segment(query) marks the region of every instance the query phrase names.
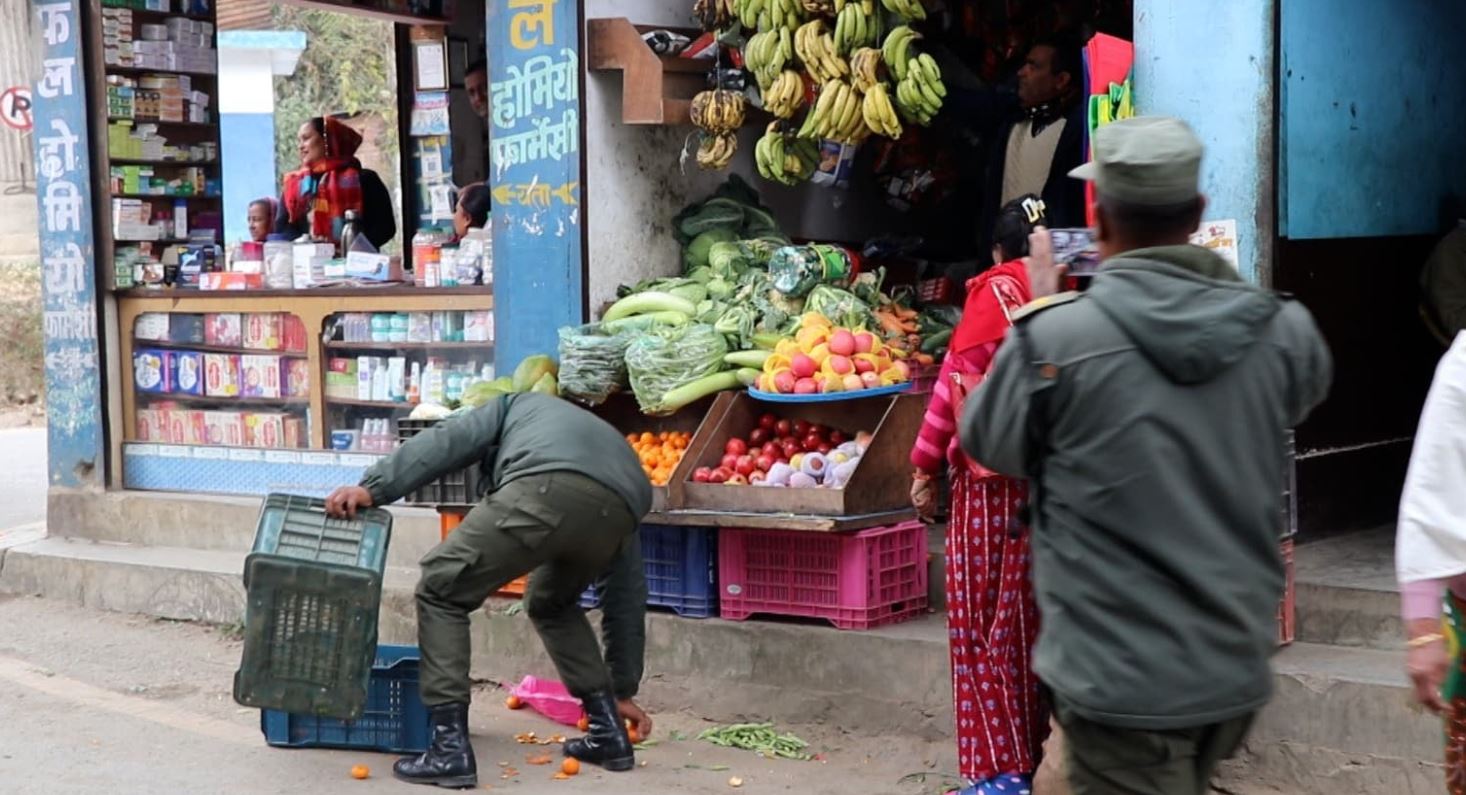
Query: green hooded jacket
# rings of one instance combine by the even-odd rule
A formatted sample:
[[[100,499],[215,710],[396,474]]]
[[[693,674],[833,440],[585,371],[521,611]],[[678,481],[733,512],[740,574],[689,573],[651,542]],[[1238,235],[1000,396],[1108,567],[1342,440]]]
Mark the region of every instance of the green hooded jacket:
[[[964,450],[994,471],[1038,478],[1032,539],[1033,575],[1042,626],[1034,657],[1034,669],[1065,706],[1093,722],[1125,728],[1161,730],[1204,726],[1257,711],[1271,696],[1269,658],[1277,646],[1276,614],[1284,583],[1280,553],[1285,434],[1325,397],[1331,378],[1331,357],[1310,315],[1301,305],[1244,283],[1223,259],[1197,246],[1137,250],[1105,262],[1088,291],[1024,316],[964,411],[960,427]]]

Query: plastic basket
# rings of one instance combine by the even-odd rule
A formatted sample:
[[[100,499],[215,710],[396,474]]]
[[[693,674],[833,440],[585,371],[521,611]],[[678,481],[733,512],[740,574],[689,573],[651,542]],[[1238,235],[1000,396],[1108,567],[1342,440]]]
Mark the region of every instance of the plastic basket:
[[[741,620],[758,613],[826,619],[841,629],[867,629],[908,619],[920,614],[928,605],[927,532],[924,525],[915,521],[848,534],[834,534],[769,530],[723,530],[719,539],[720,608],[723,619]]]
[[[446,505],[457,506],[471,506],[478,501],[482,476],[482,466],[476,462],[463,470],[446,475],[408,494],[404,499],[405,504],[434,507]],[[403,442],[433,427],[439,420],[416,419],[402,419],[397,422],[398,443]]]
[[[717,530],[713,528],[688,528],[672,526],[643,525],[640,530],[649,606],[667,608],[681,616],[691,618],[712,617],[718,615],[717,576]],[[600,592],[595,584],[582,595],[581,605],[589,609],[600,605]]]
[[[1279,646],[1286,646],[1294,643],[1296,630],[1296,594],[1294,548],[1294,541],[1290,538],[1281,541],[1280,550],[1285,570],[1285,583],[1284,594],[1278,609]]]
[[[430,733],[429,712],[422,702],[419,691],[419,649],[415,646],[382,645],[377,647],[368,685],[366,707],[361,717],[353,722],[307,715],[300,715],[267,709],[261,711],[261,728],[268,744],[277,747],[359,749],[395,753],[418,753],[427,749]]]
[[[368,678],[374,657],[381,586],[381,575],[363,569],[310,562],[257,553],[246,558],[245,575],[248,586],[243,655],[234,682],[234,700],[245,706],[353,720],[360,717],[365,707]]]
[[[339,519],[326,516],[324,499],[276,493],[265,497],[259,517],[252,552],[307,561],[362,568],[379,574],[384,571],[392,521],[391,513],[375,508],[359,510],[356,519]]]

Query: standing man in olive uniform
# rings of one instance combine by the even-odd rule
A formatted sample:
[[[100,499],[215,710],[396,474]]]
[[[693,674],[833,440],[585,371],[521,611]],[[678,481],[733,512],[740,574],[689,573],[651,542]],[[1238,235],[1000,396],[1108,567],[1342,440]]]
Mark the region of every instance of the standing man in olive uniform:
[[[650,720],[634,701],[644,665],[646,587],[637,526],[651,506],[651,488],[636,456],[616,429],[588,412],[558,398],[532,393],[503,396],[414,437],[369,469],[359,485],[336,489],[326,506],[335,515],[353,515],[358,508],[385,505],[440,477],[479,462],[487,482],[486,493],[448,538],[423,557],[416,597],[422,666],[421,693],[432,714],[432,739],[427,753],[397,761],[393,773],[404,781],[450,787],[476,787],[476,762],[468,735],[467,717],[470,698],[469,614],[508,582],[533,570],[524,599],[525,609],[568,690],[582,701],[591,727],[587,737],[566,742],[565,754],[618,772],[634,768],[633,748],[621,719],[635,720],[643,737],[651,731]],[[582,592],[603,575],[605,659],[579,602]]]

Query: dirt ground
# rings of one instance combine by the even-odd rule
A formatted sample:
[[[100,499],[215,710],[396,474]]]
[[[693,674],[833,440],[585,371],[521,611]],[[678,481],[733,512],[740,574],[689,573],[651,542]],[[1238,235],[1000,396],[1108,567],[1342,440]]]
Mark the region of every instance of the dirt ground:
[[[390,778],[392,756],[351,751],[276,749],[264,745],[257,710],[240,708],[230,698],[232,675],[239,662],[240,644],[224,629],[83,610],[33,598],[0,596],[0,739],[0,778],[7,793],[308,792],[420,792]],[[804,795],[925,795],[945,792],[954,781],[933,768],[942,746],[909,739],[856,736],[831,727],[781,726],[810,742],[820,761],[768,761],[748,752],[716,747],[693,738],[708,724],[687,713],[654,712],[656,744],[637,755],[643,766],[628,774],[609,774],[588,769],[570,781],[551,781],[553,767],[528,764],[526,757],[548,751],[558,760],[558,749],[516,744],[514,734],[533,730],[543,735],[565,730],[527,711],[510,712],[503,705],[503,691],[485,682],[476,694],[471,722],[480,768],[480,790],[511,793],[686,793],[690,795],[788,793]],[[352,781],[348,771],[356,764],[368,765],[373,773],[367,781]]]
[[[0,427],[21,427],[45,416],[39,405],[42,398],[43,348],[40,278],[40,267],[33,263],[21,264],[0,264],[0,342],[0,417]]]

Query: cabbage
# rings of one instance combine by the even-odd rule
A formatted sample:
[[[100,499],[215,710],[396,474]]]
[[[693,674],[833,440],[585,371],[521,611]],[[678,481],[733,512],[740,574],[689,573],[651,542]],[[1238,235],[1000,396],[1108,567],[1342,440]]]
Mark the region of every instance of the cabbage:
[[[809,312],[816,312],[824,316],[840,327],[873,329],[877,327],[870,308],[852,292],[822,284],[814,287],[809,293],[805,301],[804,309]]]
[[[753,310],[745,305],[735,304],[727,307],[715,322],[714,327],[727,338],[730,348],[741,350],[747,349],[752,347],[751,339],[754,332],[756,318]]]
[[[737,236],[734,232],[724,228],[714,228],[699,234],[688,244],[684,252],[684,259],[685,271],[710,265],[710,255],[713,245],[720,242],[730,242],[736,240]]]
[[[662,404],[662,398],[674,389],[725,369],[723,358],[729,351],[724,336],[710,324],[693,323],[680,326],[657,327],[634,339],[626,351],[625,359],[633,391],[643,412],[649,414],[667,413],[667,407]]]

